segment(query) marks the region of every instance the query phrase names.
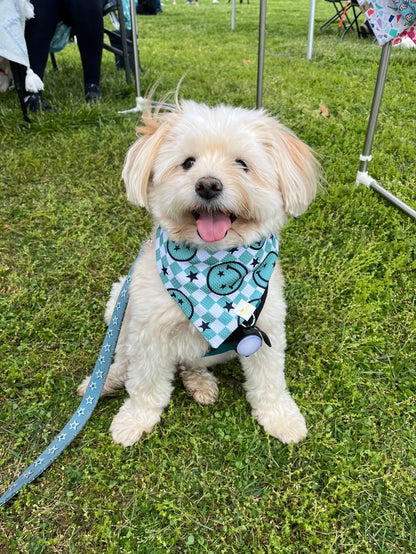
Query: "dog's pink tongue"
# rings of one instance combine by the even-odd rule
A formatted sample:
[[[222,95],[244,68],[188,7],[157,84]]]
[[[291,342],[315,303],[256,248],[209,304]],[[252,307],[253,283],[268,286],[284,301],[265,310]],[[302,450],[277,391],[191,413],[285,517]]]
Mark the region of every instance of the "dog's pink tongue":
[[[197,227],[200,237],[207,242],[214,242],[223,239],[231,225],[231,221],[229,216],[220,212],[202,212],[197,220]]]

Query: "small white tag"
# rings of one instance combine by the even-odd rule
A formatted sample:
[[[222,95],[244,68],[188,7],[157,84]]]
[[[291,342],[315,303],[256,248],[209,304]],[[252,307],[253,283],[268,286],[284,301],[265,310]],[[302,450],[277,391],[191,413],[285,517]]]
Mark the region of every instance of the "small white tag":
[[[240,300],[240,301],[234,309],[234,311],[238,316],[243,318],[246,321],[248,321],[254,313],[256,309],[255,306],[254,306],[247,302],[243,300]]]

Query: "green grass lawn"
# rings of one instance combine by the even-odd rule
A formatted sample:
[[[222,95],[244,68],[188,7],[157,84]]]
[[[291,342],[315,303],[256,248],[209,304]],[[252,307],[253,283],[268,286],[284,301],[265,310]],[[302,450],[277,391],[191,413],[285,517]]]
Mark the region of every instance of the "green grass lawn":
[[[366,188],[355,184],[380,55],[380,47],[351,34],[339,43],[336,24],[322,32],[318,27],[334,12],[329,2],[317,2],[313,60],[306,60],[309,1],[268,0],[263,105],[316,150],[325,171],[327,187],[304,216],[290,222],[283,232],[280,257],[286,276],[288,350],[286,371],[289,388],[308,421],[309,435],[301,444],[285,446],[267,436],[253,419],[242,388],[242,373],[237,363],[215,369],[221,392],[214,408],[197,405],[177,382],[170,404],[153,433],[129,449],[114,445],[107,429],[125,397],[124,391],[101,400],[85,429],[49,469],[0,510],[0,553],[261,553],[409,553],[415,551],[415,404],[416,323],[415,312],[416,244],[415,221]],[[111,283],[129,268],[151,226],[147,213],[127,203],[120,175],[126,150],[134,140],[138,114],[123,115],[118,112],[135,106],[135,91],[115,68],[113,56],[105,51],[101,75],[105,103],[88,107],[83,100],[81,61],[75,44],[57,55],[58,74],[47,68],[45,97],[59,112],[33,116],[31,125],[23,122],[15,91],[0,95],[0,203],[1,219],[0,266],[0,482],[1,494],[59,433],[79,404],[75,387],[93,369],[105,332],[103,314]],[[236,29],[231,32],[231,4],[202,0],[198,6],[166,0],[163,15],[138,18],[143,94],[158,81],[157,97],[174,90],[183,74],[180,96],[212,104],[255,106],[259,0],[237,5]],[[416,50],[393,49],[370,169],[381,184],[416,209],[414,97]]]

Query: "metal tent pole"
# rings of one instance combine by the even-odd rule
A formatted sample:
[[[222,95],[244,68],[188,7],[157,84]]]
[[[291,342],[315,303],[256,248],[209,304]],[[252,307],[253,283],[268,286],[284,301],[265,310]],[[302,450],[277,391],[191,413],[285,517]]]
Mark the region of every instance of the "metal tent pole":
[[[133,51],[133,55],[135,75],[136,99],[141,98],[140,83],[140,67],[138,45],[137,20],[136,13],[135,2],[134,0],[130,0],[130,7],[131,17],[132,31]]]
[[[311,0],[310,3],[309,25],[308,30],[308,35],[307,56],[306,54],[307,59],[311,59],[312,57],[312,52],[314,33],[315,11],[316,4],[316,0]]]
[[[138,47],[137,21],[135,4],[135,0],[130,0],[131,28],[132,26],[132,39],[133,55],[135,80],[136,96],[136,104],[135,108],[130,109],[119,112],[120,113],[130,113],[142,111],[144,106],[144,100],[141,96],[140,87],[140,67]]]
[[[236,10],[236,0],[232,0],[232,7],[231,24],[231,30],[234,30],[235,28]]]
[[[257,109],[262,107],[263,88],[264,70],[265,39],[266,14],[267,8],[267,0],[260,0],[259,28],[258,56],[257,88],[257,96],[256,105]]]
[[[367,130],[362,155],[360,158],[361,162],[359,172],[366,172],[368,163],[371,159],[371,153],[380,107],[382,99],[392,46],[391,40],[382,47],[377,78],[368,123]]]
[[[363,150],[360,156],[360,164],[356,179],[356,184],[362,184],[374,190],[384,197],[390,202],[405,212],[412,217],[416,219],[416,211],[379,185],[375,179],[368,174],[367,167],[372,158],[371,153],[376,126],[384,89],[392,46],[392,42],[390,41],[382,46],[381,56],[376,83],[372,103]]]

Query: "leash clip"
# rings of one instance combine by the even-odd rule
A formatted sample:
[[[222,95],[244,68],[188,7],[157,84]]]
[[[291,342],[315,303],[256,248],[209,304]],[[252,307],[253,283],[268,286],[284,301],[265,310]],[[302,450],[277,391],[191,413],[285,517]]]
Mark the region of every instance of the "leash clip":
[[[241,323],[231,337],[231,343],[235,351],[242,356],[247,357],[257,352],[262,347],[263,339],[267,346],[271,347],[271,342],[267,334],[256,326],[256,317],[254,313],[250,318],[250,319]]]

